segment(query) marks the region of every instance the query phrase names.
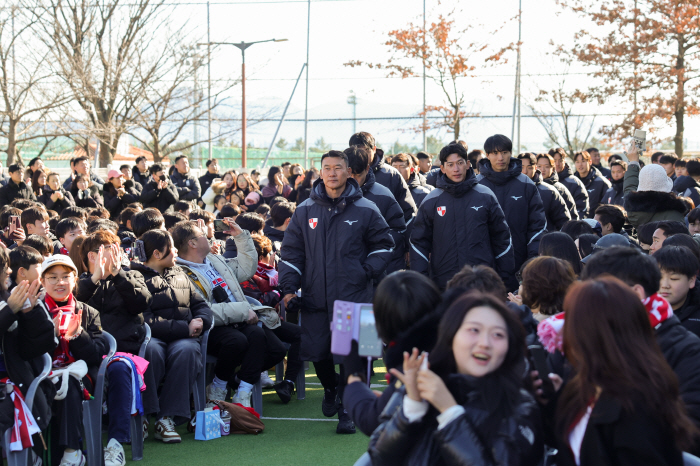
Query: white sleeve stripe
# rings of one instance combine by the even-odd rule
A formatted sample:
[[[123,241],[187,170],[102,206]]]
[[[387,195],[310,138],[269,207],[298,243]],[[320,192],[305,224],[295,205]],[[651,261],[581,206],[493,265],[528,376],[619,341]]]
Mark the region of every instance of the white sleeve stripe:
[[[411,246],[415,252],[419,254],[426,262],[429,262],[428,258],[422,253],[411,243]]]
[[[497,256],[496,257],[495,259],[498,259],[505,255],[511,248],[512,246],[512,237],[510,237],[509,240],[509,245],[505,250],[504,252]]]
[[[7,306],[7,303],[4,301],[0,301],[0,310]]]
[[[545,218],[545,223],[544,228],[534,235],[533,236],[528,243],[528,245],[538,236],[547,230],[547,222]]]
[[[300,275],[302,275],[302,273],[299,268],[298,268],[292,264],[286,261],[282,260],[280,262],[285,264],[295,270]]]
[[[410,223],[414,220],[415,216],[415,214],[411,216],[410,220],[407,221],[409,222],[406,222],[406,226],[410,225]]]
[[[383,249],[374,251],[368,254],[367,257],[377,253],[389,253],[393,252],[394,248],[390,248],[392,249]]]

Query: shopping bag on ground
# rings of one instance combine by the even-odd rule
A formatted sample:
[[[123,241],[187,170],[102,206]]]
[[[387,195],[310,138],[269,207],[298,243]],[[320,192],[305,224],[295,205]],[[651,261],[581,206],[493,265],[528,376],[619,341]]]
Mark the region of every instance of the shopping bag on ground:
[[[256,435],[264,430],[265,426],[263,422],[259,419],[259,415],[251,408],[246,408],[240,405],[217,400],[215,400],[216,403],[222,411],[228,411],[231,417],[230,426],[230,434],[252,434]]]
[[[221,437],[221,426],[224,424],[220,417],[220,411],[212,408],[207,408],[203,411],[198,411],[196,414],[195,437],[196,440],[209,440]]]

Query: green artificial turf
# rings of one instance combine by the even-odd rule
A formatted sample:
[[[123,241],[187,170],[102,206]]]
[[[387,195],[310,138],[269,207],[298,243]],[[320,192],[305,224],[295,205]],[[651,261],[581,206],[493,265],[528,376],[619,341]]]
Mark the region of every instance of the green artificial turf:
[[[319,382],[311,367],[306,373],[306,399],[299,402],[294,394],[289,404],[283,405],[273,390],[263,392],[263,420],[266,429],[260,435],[232,435],[208,441],[194,441],[194,434],[188,433],[184,424],[176,429],[182,438],[182,443],[167,445],[155,440],[152,419],[149,431],[149,438],[145,440],[143,460],[137,463],[131,461],[130,445],[124,445],[127,462],[140,466],[193,466],[202,464],[213,465],[261,466],[266,465],[352,465],[366,450],[368,438],[359,431],[353,435],[336,435],[337,416],[330,422],[322,415],[321,406],[323,391],[321,385],[308,385]],[[375,375],[372,380],[373,384],[387,385],[384,379],[385,369],[380,361],[375,363]],[[268,417],[324,419],[322,421],[280,420],[264,419]]]

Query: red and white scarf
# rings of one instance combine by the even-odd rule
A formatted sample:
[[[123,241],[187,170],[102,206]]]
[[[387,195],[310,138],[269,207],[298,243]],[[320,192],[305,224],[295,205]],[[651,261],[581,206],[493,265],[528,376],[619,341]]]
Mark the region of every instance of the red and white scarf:
[[[548,352],[553,353],[556,349],[563,353],[563,340],[562,342],[565,313],[562,312],[544,320],[537,326],[537,334],[541,342]],[[674,315],[671,305],[664,298],[657,294],[648,297],[642,301],[648,313],[650,324],[653,329],[657,329],[659,325]]]
[[[274,287],[278,286],[279,282],[279,278],[277,270],[274,267],[267,264],[259,261],[257,269],[255,275],[260,278],[267,282],[268,286],[260,286],[260,282],[256,280],[261,291],[265,292],[272,291]]]
[[[59,344],[55,350],[54,353],[53,367],[64,367],[76,361],[76,360],[70,352],[69,345],[69,341],[65,339],[65,331],[61,331],[59,335]],[[45,297],[45,303],[51,315],[52,319],[61,313],[66,317],[71,314],[75,317],[75,300],[72,293],[68,297],[66,305],[62,306],[58,306],[54,300],[47,294]]]
[[[12,387],[12,391],[10,397],[14,405],[14,420],[11,435],[10,451],[20,451],[26,448],[30,448],[34,446],[32,436],[33,435],[41,432],[31,411],[25,403],[20,389],[7,378],[0,379],[0,381]]]

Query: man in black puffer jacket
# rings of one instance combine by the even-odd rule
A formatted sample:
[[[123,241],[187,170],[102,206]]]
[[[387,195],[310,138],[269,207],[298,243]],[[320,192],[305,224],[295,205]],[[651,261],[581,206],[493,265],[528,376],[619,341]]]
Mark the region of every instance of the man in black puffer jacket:
[[[198,179],[190,173],[189,161],[185,155],[181,155],[175,158],[175,166],[176,168],[171,177],[172,183],[176,186],[180,201],[190,201],[197,200],[202,194],[200,185]]]
[[[28,187],[22,179],[23,171],[23,167],[17,164],[13,164],[8,167],[10,179],[6,185],[0,187],[0,205],[5,206],[10,205],[13,200],[18,199],[27,199],[36,201],[36,197],[32,190]]]
[[[136,165],[133,166],[132,171],[132,179],[137,182],[144,188],[149,181],[150,175],[149,171],[147,167],[147,160],[145,156],[141,156],[136,158]]]
[[[555,164],[555,168],[560,182],[569,190],[576,204],[579,219],[588,218],[590,209],[588,192],[580,179],[574,176],[572,171],[566,160],[566,152],[561,148],[549,150],[549,154],[553,159]]]
[[[700,180],[700,161],[696,160],[688,160],[686,166],[687,176],[681,176],[676,179],[673,186],[673,192],[680,196],[686,197],[690,197],[693,201],[696,207],[700,207],[700,183],[697,182]]]
[[[504,213],[512,239],[514,258],[514,269],[516,272],[527,259],[538,255],[539,241],[548,228],[542,200],[536,185],[526,176],[522,174],[522,166],[520,161],[512,156],[512,142],[505,135],[496,135],[487,139],[484,145],[484,149],[487,154],[487,158],[480,161],[480,175],[476,178],[480,184],[489,188],[494,192]],[[518,283],[512,275],[505,283],[508,290],[514,290],[518,288]]]
[[[405,254],[407,238],[406,233],[407,229],[401,209],[388,188],[376,183],[374,174],[369,166],[370,151],[364,147],[358,146],[352,146],[343,152],[347,155],[352,177],[357,181],[361,188],[363,197],[375,203],[383,217],[391,229],[391,233],[394,240],[395,246],[385,273],[389,274],[406,268]]]
[[[410,243],[411,269],[429,276],[436,282],[439,288],[444,289],[448,281],[465,265],[487,265],[495,269],[504,280],[511,280],[515,271],[511,235],[502,209],[495,195],[490,189],[479,184],[469,164],[466,148],[458,144],[452,143],[441,150],[440,157],[443,173],[438,177],[437,187],[423,200],[411,234]]]
[[[597,208],[601,203],[605,194],[611,186],[611,182],[601,174],[592,164],[590,155],[585,151],[581,152],[577,152],[574,156],[574,161],[576,169],[576,177],[580,179],[588,192],[589,200],[589,211],[588,218],[592,218]]]
[[[548,231],[559,231],[564,224],[572,218],[563,199],[557,190],[552,186],[543,182],[542,174],[536,167],[536,159],[534,153],[525,153],[517,155],[522,164],[522,173],[533,181],[539,191],[544,207]]]
[[[389,262],[394,244],[389,227],[375,204],[363,198],[359,185],[349,174],[347,155],[339,151],[330,151],[322,156],[321,178],[314,183],[310,198],[298,206],[285,233],[279,266],[280,286],[286,307],[300,287],[302,294],[302,360],[312,360],[324,389],[323,413],[329,417],[339,413],[338,433],[355,433],[355,427],[339,401],[345,384],[342,377],[338,380],[330,350],[332,314],[335,300],[340,300],[361,303],[371,302],[373,294],[373,280],[382,276]]]
[[[573,196],[566,186],[560,182],[557,172],[554,168],[555,164],[554,159],[548,154],[539,154],[537,157],[537,169],[541,172],[543,182],[553,187],[557,190],[564,201],[569,212],[572,220],[578,220],[579,216]]]
[[[676,315],[671,315],[654,329],[659,346],[666,360],[678,377],[680,395],[685,404],[688,414],[696,426],[700,427],[700,338],[684,327]],[[581,276],[581,280],[592,279],[605,274],[615,276],[633,288],[643,301],[652,296],[656,296],[660,285],[661,273],[654,259],[635,248],[614,247],[603,250],[595,254],[587,262]],[[696,455],[700,449],[696,446],[691,452]]]
[[[611,186],[604,195],[601,203],[622,206],[624,206],[624,175],[628,166],[624,161],[616,160],[610,163],[611,171]]]
[[[417,211],[413,198],[405,181],[399,172],[394,168],[384,162],[384,152],[380,149],[376,148],[375,141],[372,135],[366,132],[361,132],[353,135],[350,139],[349,145],[366,147],[371,151],[373,158],[371,164],[371,169],[374,173],[376,182],[388,188],[403,211],[406,225],[409,226],[414,219]]]
[[[161,164],[154,164],[149,169],[154,179],[146,184],[141,195],[140,200],[145,208],[152,207],[157,209],[162,213],[171,210],[173,206],[179,199],[178,191],[176,187],[168,177],[164,174],[164,170]]]
[[[113,233],[105,230],[98,230],[86,238],[81,247],[82,260],[88,265],[89,272],[81,275],[76,297],[80,301],[85,303],[99,310],[103,327],[117,340],[117,350],[137,355],[145,336],[143,312],[151,305],[152,297],[140,272],[122,267],[121,262],[115,264],[111,257],[116,257],[116,261],[121,261],[120,239]],[[95,264],[98,259],[100,246],[103,248],[103,256],[108,259],[104,270]],[[111,249],[116,245],[116,253]]]

